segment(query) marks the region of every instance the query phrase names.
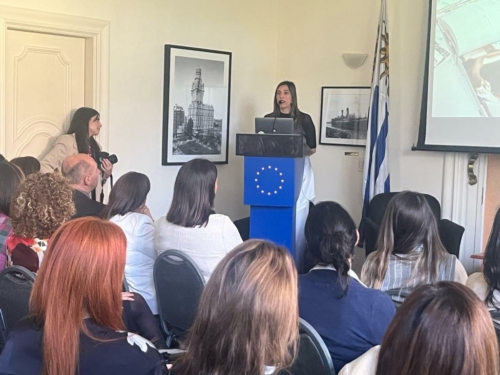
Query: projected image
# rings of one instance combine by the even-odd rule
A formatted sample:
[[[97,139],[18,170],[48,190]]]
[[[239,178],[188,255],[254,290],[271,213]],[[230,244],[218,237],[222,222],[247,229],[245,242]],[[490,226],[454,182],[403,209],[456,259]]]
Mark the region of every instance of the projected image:
[[[500,21],[500,0],[437,0],[433,56],[433,73],[431,97],[432,111],[432,117],[500,117]]]

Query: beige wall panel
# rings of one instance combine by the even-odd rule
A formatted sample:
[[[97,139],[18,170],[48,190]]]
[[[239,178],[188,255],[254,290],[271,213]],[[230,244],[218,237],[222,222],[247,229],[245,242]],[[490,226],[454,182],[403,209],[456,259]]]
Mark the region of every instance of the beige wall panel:
[[[29,156],[41,157],[47,152],[57,136],[63,133],[68,129],[71,112],[84,105],[85,43],[85,39],[13,30],[7,30],[6,71],[6,157],[10,159],[19,156]]]

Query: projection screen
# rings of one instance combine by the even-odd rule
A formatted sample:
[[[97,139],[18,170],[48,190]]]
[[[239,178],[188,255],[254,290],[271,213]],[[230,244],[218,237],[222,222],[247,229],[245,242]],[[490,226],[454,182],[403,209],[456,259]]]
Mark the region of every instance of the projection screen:
[[[415,149],[426,150],[458,151],[500,153],[500,0],[430,0],[429,17],[429,29],[421,115],[418,143]]]

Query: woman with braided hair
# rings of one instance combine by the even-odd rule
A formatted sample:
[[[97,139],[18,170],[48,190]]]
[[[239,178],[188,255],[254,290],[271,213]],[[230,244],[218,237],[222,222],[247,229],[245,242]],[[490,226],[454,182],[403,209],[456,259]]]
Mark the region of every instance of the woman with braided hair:
[[[389,296],[383,292],[365,287],[351,269],[351,264],[354,253],[354,249],[359,237],[354,221],[343,207],[334,202],[321,202],[310,209],[305,228],[305,235],[309,251],[316,261],[316,265],[309,273],[299,276],[299,315],[316,329],[323,339],[331,354],[337,374],[345,364],[357,358],[372,347],[380,344],[387,328],[395,314],[395,308]]]

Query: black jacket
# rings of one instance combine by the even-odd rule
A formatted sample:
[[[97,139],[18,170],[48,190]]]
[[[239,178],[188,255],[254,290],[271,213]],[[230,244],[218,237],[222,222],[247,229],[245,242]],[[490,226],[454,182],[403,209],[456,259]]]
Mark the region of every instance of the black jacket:
[[[88,197],[86,194],[78,190],[74,189],[73,192],[73,200],[76,208],[76,212],[72,218],[74,219],[77,218],[89,216],[99,216],[103,209],[104,209],[105,205]]]

